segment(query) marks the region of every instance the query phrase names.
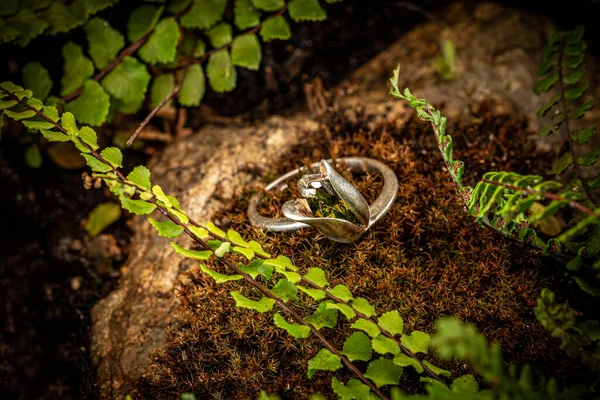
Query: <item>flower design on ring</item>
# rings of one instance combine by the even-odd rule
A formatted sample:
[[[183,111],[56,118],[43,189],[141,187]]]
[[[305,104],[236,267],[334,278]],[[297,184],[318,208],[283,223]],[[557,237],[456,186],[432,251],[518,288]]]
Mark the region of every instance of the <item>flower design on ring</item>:
[[[364,234],[370,226],[371,213],[369,205],[359,191],[336,171],[328,161],[322,160],[319,165],[319,173],[304,175],[298,182],[298,188],[303,198],[286,201],[282,208],[283,214],[289,219],[313,226],[331,240],[344,243],[349,243],[354,241]]]

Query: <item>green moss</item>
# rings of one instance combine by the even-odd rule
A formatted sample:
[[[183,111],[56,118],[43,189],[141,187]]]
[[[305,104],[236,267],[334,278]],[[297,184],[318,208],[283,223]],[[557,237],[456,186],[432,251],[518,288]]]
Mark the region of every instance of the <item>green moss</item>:
[[[363,122],[373,118],[359,114],[357,118],[345,116],[344,112],[335,112],[326,117],[322,132],[308,137],[270,170],[268,176],[257,180],[265,182],[295,167],[325,158],[358,155],[372,157],[383,161],[397,172],[400,188],[398,197],[389,213],[358,242],[346,246],[331,242],[311,228],[289,233],[264,233],[250,227],[246,219],[247,200],[258,188],[241,188],[239,194],[218,217],[222,224],[265,243],[269,253],[289,255],[302,270],[317,266],[325,270],[332,286],[342,283],[353,289],[354,295],[368,298],[380,313],[398,309],[407,329],[432,331],[434,319],[444,315],[453,315],[476,324],[490,339],[499,342],[507,354],[506,360],[519,364],[533,361],[534,369],[548,375],[567,377],[572,368],[533,316],[532,309],[542,288],[551,282],[538,257],[513,242],[479,226],[464,211],[441,159],[428,126],[413,119],[400,129],[394,124],[383,124],[375,131],[368,131]],[[227,292],[238,286],[235,282],[218,286],[195,270],[190,273],[191,283],[183,286],[179,296],[190,317],[189,324],[171,333],[169,346],[155,357],[152,373],[139,382],[138,391],[142,398],[167,398],[174,393],[188,391],[224,398],[254,398],[261,389],[278,393],[287,398],[305,398],[309,392],[330,393],[330,374],[318,373],[311,381],[306,378],[306,362],[321,348],[313,338],[299,342],[274,327],[270,316],[235,308]],[[482,117],[449,128],[464,133],[455,139],[458,156],[467,162],[466,179],[476,179],[482,172],[492,169],[516,170],[525,167],[528,173],[537,172],[522,160],[531,156],[523,121],[489,115],[483,104],[479,111]],[[265,195],[261,213],[276,216],[282,203],[295,194],[292,187],[290,194]],[[369,202],[376,197],[380,184],[377,177],[364,177],[354,182]],[[349,334],[348,324],[344,323],[341,329],[323,331],[338,347]],[[405,390],[416,391],[420,386],[409,372],[400,383]],[[315,305],[308,301],[297,310],[305,316]],[[541,154],[535,168],[547,168]],[[490,142],[489,132],[497,132],[496,138]],[[461,365],[445,365],[461,372]],[[338,378],[349,378],[346,372],[338,373]]]

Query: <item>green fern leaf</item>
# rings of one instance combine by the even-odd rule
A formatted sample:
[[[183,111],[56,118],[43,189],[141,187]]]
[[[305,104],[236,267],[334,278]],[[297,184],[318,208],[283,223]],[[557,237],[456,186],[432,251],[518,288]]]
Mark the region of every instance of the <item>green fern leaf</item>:
[[[195,64],[188,67],[187,73],[183,81],[181,89],[178,96],[178,103],[184,106],[199,106],[205,92],[205,76],[201,64]]]
[[[538,94],[538,95],[544,92],[547,92],[558,80],[558,73],[554,73],[542,79],[535,83],[534,88],[534,93]]]
[[[563,59],[562,66],[564,68],[571,69],[575,69],[581,66],[583,62],[584,58],[583,53],[577,55],[573,57],[566,57]]]
[[[236,87],[237,73],[235,68],[232,63],[228,49],[223,49],[214,53],[209,57],[206,71],[211,88],[216,92],[220,93],[232,91]]]
[[[319,4],[319,0],[292,0],[289,4],[289,14],[292,19],[296,22],[307,21],[321,21],[326,19],[327,15],[325,11]]]
[[[403,372],[403,368],[394,364],[392,360],[381,357],[377,360],[371,361],[364,376],[373,381],[378,388],[386,385],[398,385]]]
[[[265,260],[266,265],[271,265],[275,267],[278,271],[286,271],[284,270],[298,271],[297,267],[293,265],[292,261],[287,257],[285,256],[280,255],[275,259],[271,259]],[[252,242],[249,243],[252,244]]]
[[[401,340],[402,345],[406,347],[409,350],[414,353],[419,353],[419,352],[427,354],[429,347],[431,339],[430,335],[426,333],[419,331],[414,331],[408,335],[402,335]]]
[[[400,353],[400,348],[396,341],[382,335],[380,335],[372,339],[372,344],[373,350],[382,355],[390,353],[393,355],[396,355]]]
[[[283,16],[276,16],[268,18],[264,21],[262,26],[259,32],[264,42],[265,41],[269,41],[277,39],[282,40],[288,40],[291,36],[291,30],[287,21]]]
[[[97,150],[99,147],[97,143],[97,135],[95,131],[91,128],[87,126],[85,126],[80,129],[79,134],[79,138],[93,150]]]
[[[343,301],[346,302],[353,300],[353,296],[349,289],[346,286],[342,285],[337,285],[329,291],[330,294]]]
[[[203,264],[200,265],[201,270],[214,279],[217,284],[221,284],[232,281],[236,281],[242,279],[243,279],[242,275],[235,274],[233,275],[227,275],[221,274],[209,268]]]
[[[396,355],[393,360],[394,364],[399,365],[397,366],[403,367],[412,366],[415,370],[416,372],[420,374],[424,372],[424,369],[417,359],[410,357],[407,355],[403,353]]]
[[[380,330],[376,324],[363,318],[360,318],[354,322],[351,326],[351,328],[361,330],[365,332],[370,336],[373,338],[377,336],[381,333]]]
[[[596,147],[585,155],[581,156],[577,158],[578,162],[579,165],[584,166],[591,166],[595,164],[598,160],[600,157],[600,146],[599,146],[597,147]]]
[[[190,9],[181,19],[181,25],[186,28],[192,28],[207,29],[211,27],[221,20],[227,4],[227,0],[194,0]]]
[[[44,129],[40,130],[42,134],[48,141],[53,142],[66,142],[70,140],[70,138],[66,135],[61,132],[48,130]]]
[[[568,84],[574,84],[579,82],[583,76],[585,72],[585,68],[582,66],[568,74],[564,75],[562,79],[563,83]]]
[[[127,28],[129,33],[127,34],[129,41],[134,42],[142,37],[154,27],[158,21],[163,11],[163,7],[158,7],[150,5],[142,5],[135,9],[130,15]]]
[[[108,147],[103,149],[100,155],[109,163],[115,168],[119,168],[122,167],[122,163],[123,157],[121,152],[118,148],[114,147]]]
[[[365,315],[369,317],[375,316],[376,314],[375,308],[369,303],[367,299],[358,297],[360,298],[355,298],[352,302],[352,304],[353,308]]]
[[[563,173],[566,169],[572,165],[573,159],[572,161],[572,156],[570,152],[566,152],[559,158],[555,166],[551,170],[547,171],[548,176],[549,175],[559,175]]]
[[[237,291],[233,291],[230,295],[234,298],[237,307],[246,308],[254,310],[262,313],[271,311],[276,302],[272,299],[267,297],[263,297],[258,301],[254,301],[247,298],[242,295]]]
[[[306,321],[312,325],[318,330],[325,328],[333,328],[337,323],[338,315],[338,311],[334,309],[327,308],[328,301],[320,303],[316,311],[310,316],[306,317]]]
[[[333,377],[332,380],[332,389],[335,394],[341,399],[370,399],[370,388],[359,380],[355,379],[350,380],[346,385],[342,384],[337,378]]]
[[[32,91],[35,97],[43,101],[47,98],[51,90],[53,84],[47,69],[37,62],[29,62],[23,67],[22,74],[23,84]]]
[[[119,205],[112,202],[106,202],[100,204],[93,209],[88,216],[87,222],[84,227],[87,233],[93,237],[97,235],[121,217],[121,208]]]
[[[575,100],[582,96],[588,86],[588,82],[586,80],[582,85],[568,89],[565,91],[564,95],[566,100]]]
[[[226,22],[222,22],[205,32],[209,39],[211,44],[215,48],[219,48],[231,43],[232,39],[232,28],[230,24]]]
[[[349,321],[353,320],[356,316],[356,314],[352,307],[348,306],[347,304],[341,303],[337,303],[329,302],[331,303],[327,303],[327,308],[330,309],[336,309],[343,313],[347,320]]]
[[[155,209],[157,205],[141,200],[134,200],[127,198],[123,196],[120,196],[120,200],[123,208],[134,214],[139,215],[144,215],[151,214]]]
[[[289,300],[298,301],[297,294],[298,290],[294,284],[289,281],[285,279],[279,279],[276,285],[271,289],[271,293],[282,300],[287,303]]]
[[[17,39],[17,43],[23,47],[28,45],[31,40],[42,33],[50,25],[42,18],[41,18],[29,9],[23,9],[16,15],[7,21],[2,29],[2,33],[3,41],[12,41],[13,39]]]
[[[62,47],[62,54],[65,61],[64,66],[64,73],[61,80],[61,95],[67,95],[74,91],[83,85],[85,81],[93,75],[94,69],[93,62],[83,55],[82,47],[70,41]]]
[[[41,165],[43,160],[39,149],[37,145],[35,144],[31,144],[27,149],[25,153],[25,160],[27,165],[31,168],[39,168]]]
[[[548,103],[542,107],[537,111],[537,114],[540,118],[546,115],[547,112],[555,105],[560,101],[560,95],[555,95],[550,99]]]
[[[270,279],[273,273],[273,266],[265,265],[263,260],[257,259],[247,265],[239,267],[242,271],[250,275],[255,279],[260,275],[264,276],[266,280]]]
[[[305,273],[304,278],[318,286],[318,287],[323,288],[329,284],[327,281],[325,273],[322,269],[318,268],[310,268],[306,274]]]
[[[289,323],[278,313],[274,313],[274,322],[275,326],[280,328],[286,330],[286,332],[292,336],[297,339],[303,339],[307,338],[310,334],[310,327],[306,326],[296,323]]]
[[[310,296],[312,298],[317,301],[319,301],[325,298],[326,296],[326,292],[322,290],[318,289],[316,289],[306,288],[302,286],[298,286],[298,289],[303,292]]]
[[[245,241],[242,237],[238,232],[231,229],[229,229],[226,234],[227,239],[237,246],[239,246],[247,248],[249,247],[249,243]]]
[[[84,28],[89,46],[89,53],[97,68],[101,69],[114,59],[115,59],[120,50],[124,47],[125,43],[124,37],[116,30],[109,25],[105,20],[98,18],[94,18],[87,23]]]
[[[162,20],[158,23],[146,43],[140,48],[139,53],[140,57],[149,64],[168,63],[175,60],[177,49],[177,45],[180,36],[179,27],[174,17],[170,17]]]
[[[371,341],[368,336],[361,332],[353,332],[345,341],[341,353],[347,357],[351,362],[359,360],[360,361],[367,361],[371,360],[372,354],[372,348]]]
[[[151,75],[147,71],[146,66],[132,57],[128,56],[116,67],[102,80],[102,84],[108,93],[125,103],[135,103],[143,101]]]
[[[233,42],[231,50],[232,65],[244,67],[251,70],[258,70],[260,65],[262,55],[261,54],[261,46],[255,34],[251,33],[246,35],[237,36]]]
[[[588,142],[595,134],[596,136],[596,128],[597,127],[593,126],[585,129],[581,129],[573,131],[572,136],[573,141],[578,144],[584,144]]]
[[[307,376],[311,380],[315,372],[322,370],[335,371],[342,368],[341,359],[336,355],[326,349],[321,349],[314,358],[310,359],[308,363],[308,367]]]
[[[17,121],[30,118],[36,115],[35,111],[31,110],[27,110],[16,112],[5,108],[4,112],[7,116],[16,121]]]
[[[587,111],[593,108],[593,101],[590,101],[585,103],[581,106],[575,111],[569,114],[569,118],[573,119],[577,119],[582,118],[586,111]]]
[[[170,221],[159,222],[149,217],[149,222],[154,226],[157,231],[159,235],[167,238],[172,239],[180,236],[184,229],[183,227],[174,223]]]
[[[454,379],[451,385],[451,391],[458,393],[479,393],[479,385],[473,375],[467,374]]]
[[[171,242],[171,245],[176,252],[181,255],[187,258],[191,258],[199,260],[208,260],[212,256],[213,252],[210,250],[195,251],[186,249],[174,242]]]
[[[591,284],[587,281],[577,276],[574,276],[573,279],[582,290],[594,297],[600,297],[600,289],[599,289]]]
[[[445,370],[434,365],[430,363],[427,360],[423,360],[422,363],[429,368],[432,372],[436,374],[436,375],[449,377],[451,375],[450,371]]]
[[[378,320],[379,326],[386,331],[393,335],[401,335],[403,332],[403,321],[397,310],[395,310],[383,314]]]
[[[105,173],[113,170],[112,169],[109,165],[103,163],[90,154],[82,154],[86,161],[86,163],[94,172]]]
[[[271,255],[263,250],[262,245],[254,240],[250,240],[249,242],[249,246],[255,253],[260,255],[264,257],[271,257]],[[293,265],[292,263],[292,267],[295,268]],[[291,265],[291,260],[290,263]]]
[[[110,97],[98,82],[89,78],[83,85],[83,93],[74,100],[65,105],[65,109],[73,114],[80,123],[92,126],[100,126],[106,121],[110,107]]]
[[[261,12],[255,8],[252,4],[251,0],[235,0],[234,7],[234,23],[238,29],[243,30],[254,27],[259,25],[260,23]]]
[[[285,4],[284,0],[252,0],[252,3],[255,8],[266,11],[270,12],[275,11],[277,11],[281,9],[285,6]]]
[[[150,97],[150,102],[153,107],[155,107],[173,91],[175,86],[175,79],[173,74],[163,74],[156,77],[153,81],[151,86]],[[168,105],[172,104],[172,100],[169,100]]]

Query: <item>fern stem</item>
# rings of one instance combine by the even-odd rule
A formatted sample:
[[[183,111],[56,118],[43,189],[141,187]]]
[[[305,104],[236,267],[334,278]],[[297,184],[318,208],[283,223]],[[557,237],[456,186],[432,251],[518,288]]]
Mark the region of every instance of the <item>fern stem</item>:
[[[504,183],[496,181],[486,180],[488,179],[482,179],[481,182],[493,185],[502,187],[510,190],[522,192],[522,193],[532,195],[538,194],[548,199],[558,201],[566,201],[571,207],[579,210],[588,215],[593,216],[600,216],[600,214],[598,214],[592,210],[577,202],[551,193],[543,192],[531,189],[528,189],[517,186]]]
[[[347,368],[351,371],[365,384],[370,387],[370,389],[384,400],[389,400],[389,397],[379,390],[376,385],[364,376],[361,371],[349,361],[347,357],[340,353],[333,344],[326,339],[320,332],[297,313],[289,307],[278,297],[273,294],[263,285],[225,258],[218,258],[221,262],[236,273],[240,275],[251,285],[258,290],[265,296],[274,300],[279,308],[292,318],[298,323],[309,328],[312,334],[316,336],[327,349],[338,357]],[[167,210],[160,206],[157,206],[157,210],[174,223],[184,228],[185,233],[205,250],[213,250],[203,240],[199,238],[177,219],[170,214]],[[151,202],[155,203],[152,198]]]
[[[581,167],[578,161],[572,136],[567,100],[565,94],[565,86],[563,82],[563,68],[562,64],[565,51],[566,42],[563,36],[558,57],[558,83],[560,94],[560,100],[562,107],[564,125],[567,136],[568,143],[573,165],[577,175],[581,182],[583,190],[586,196],[596,208],[598,205],[592,194],[591,188],[589,186],[583,176]]]
[[[100,81],[104,77],[122,62],[125,57],[133,55],[149,38],[156,28],[156,24],[144,35],[123,49],[114,60],[109,63],[91,78],[96,81]],[[68,102],[78,97],[83,91],[83,86],[68,94],[60,98],[63,102]],[[191,1],[190,4],[175,14],[175,18],[177,19],[191,7]]]
[[[22,106],[26,108],[31,111],[35,112],[37,116],[54,125],[54,127],[66,136],[71,137],[68,133],[64,128],[41,112],[20,99],[12,93],[0,87],[0,90],[16,101]],[[107,161],[98,153],[94,150],[86,143],[78,137],[79,144],[89,150],[90,154],[99,161],[111,168],[112,172],[114,172],[121,180],[126,181],[125,177],[118,169],[114,167]]]
[[[375,324],[383,335],[397,343],[401,350],[409,357],[417,361],[430,377],[439,381],[443,380],[437,375],[414,354],[392,335],[379,325],[378,321],[373,318],[366,315],[357,310],[351,305],[347,303],[333,295],[330,294],[328,290],[325,290],[327,298],[341,304],[345,304],[351,307],[358,317],[365,319]],[[308,280],[304,277],[301,277],[301,281],[306,285],[310,286],[316,289],[323,289],[312,282]]]

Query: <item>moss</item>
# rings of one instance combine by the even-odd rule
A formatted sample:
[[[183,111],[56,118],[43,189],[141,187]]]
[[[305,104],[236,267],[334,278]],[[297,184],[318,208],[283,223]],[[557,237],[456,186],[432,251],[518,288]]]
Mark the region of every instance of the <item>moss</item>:
[[[251,228],[246,220],[246,209],[249,198],[258,187],[240,188],[239,194],[217,218],[223,226],[233,228],[266,244],[269,251],[290,256],[299,268],[319,267],[326,271],[332,285],[342,283],[350,287],[354,294],[369,299],[380,313],[395,309],[403,316],[406,330],[433,331],[433,320],[444,315],[454,315],[474,323],[493,341],[500,342],[508,361],[519,364],[532,361],[535,371],[568,379],[574,368],[563,356],[535,319],[532,309],[542,288],[552,283],[549,268],[527,249],[480,226],[463,210],[428,127],[414,118],[402,126],[384,123],[372,130],[367,127],[376,117],[361,114],[360,110],[336,110],[325,118],[321,132],[307,137],[260,180],[265,182],[295,167],[325,158],[358,155],[380,159],[396,171],[400,186],[398,197],[389,213],[358,242],[346,246],[331,242],[311,228],[289,233],[264,233]],[[170,398],[184,391],[194,391],[202,398],[254,398],[261,389],[278,393],[286,398],[304,398],[311,392],[329,393],[331,374],[320,372],[311,381],[306,376],[306,363],[321,347],[313,338],[299,342],[273,327],[271,316],[234,308],[228,291],[240,287],[235,283],[217,285],[198,271],[189,272],[190,281],[180,288],[179,297],[190,315],[189,324],[170,333],[170,342],[165,349],[155,354],[151,372],[139,382],[137,392],[143,398]],[[485,171],[502,169],[533,173],[544,170],[550,157],[538,154],[533,164],[529,162],[533,149],[527,138],[524,120],[493,115],[483,103],[475,116],[449,127],[455,134],[456,157],[466,162],[466,181],[473,183]],[[280,205],[294,193],[265,196],[261,211],[266,215],[276,215]],[[380,183],[376,177],[363,178],[354,181],[367,200],[375,198]],[[340,347],[349,333],[347,321],[340,315],[341,329],[324,330],[326,337]],[[407,372],[401,385],[410,392],[419,389],[417,376]],[[316,306],[309,301],[297,310],[306,316]],[[464,372],[462,364],[448,365],[458,372]],[[252,295],[250,288],[242,288],[242,293]],[[347,372],[338,372],[338,377],[348,377]]]

